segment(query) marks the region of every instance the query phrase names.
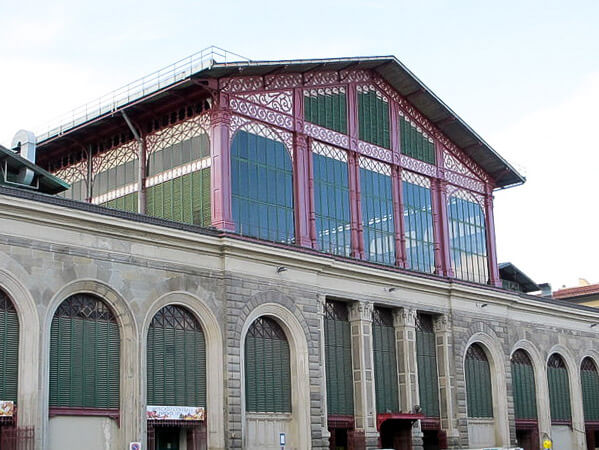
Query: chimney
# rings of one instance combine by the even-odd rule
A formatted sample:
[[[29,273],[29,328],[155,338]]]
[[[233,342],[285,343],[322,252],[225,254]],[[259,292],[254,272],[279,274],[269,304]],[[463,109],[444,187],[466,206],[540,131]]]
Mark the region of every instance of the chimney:
[[[36,156],[36,137],[31,131],[23,130],[19,130],[15,135],[12,141],[12,149],[21,155],[25,159],[35,164]],[[16,178],[16,182],[23,185],[31,185],[34,174],[29,168],[22,168]]]
[[[552,288],[550,283],[543,283],[539,284],[539,286],[541,289],[541,296],[544,297],[551,298],[552,296]]]

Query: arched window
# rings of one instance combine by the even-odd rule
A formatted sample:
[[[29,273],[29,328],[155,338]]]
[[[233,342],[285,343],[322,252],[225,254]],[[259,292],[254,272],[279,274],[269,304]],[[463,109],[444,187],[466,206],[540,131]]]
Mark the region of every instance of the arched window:
[[[586,357],[582,362],[581,367],[581,380],[583,397],[584,417],[586,422],[591,421],[599,421],[599,375],[594,361],[590,357]]]
[[[475,343],[470,346],[467,351],[465,361],[465,371],[467,394],[467,399],[468,417],[475,418],[493,418],[493,412],[492,385],[489,363],[485,352],[481,345]]]
[[[167,305],[158,311],[151,322],[148,332],[147,351],[147,405],[187,406],[206,407],[206,350],[204,334],[198,321],[186,308],[175,305]]]
[[[294,216],[292,162],[290,155],[284,144],[276,140],[241,130],[235,134],[231,146],[232,213],[237,232],[244,235],[277,242],[290,243],[295,242],[294,227]]]
[[[7,295],[0,289],[0,400],[4,400],[17,402],[18,369],[19,324],[17,314],[13,304]]]
[[[558,354],[553,353],[549,359],[547,365],[547,370],[549,389],[550,407],[552,423],[567,423],[571,422],[571,406],[570,399],[569,378],[566,366],[562,357]]]
[[[373,311],[373,323],[372,327],[373,339],[373,351],[377,413],[399,412],[398,381],[396,351],[396,343],[392,312],[390,309],[376,307]]]
[[[485,215],[482,207],[471,195],[458,190],[454,195],[450,196],[448,207],[451,261],[453,272],[457,278],[482,283],[487,283],[488,279],[486,231]]]
[[[418,313],[416,319],[416,348],[420,404],[424,414],[429,417],[439,417],[440,413],[439,408],[439,401],[438,378],[436,351],[436,341],[433,323],[433,317],[429,314],[422,314]]]
[[[531,360],[527,353],[523,349],[519,349],[512,355],[511,362],[512,384],[515,414],[515,419],[537,419],[536,397],[536,393],[534,372]]]
[[[63,301],[55,313],[51,326],[50,359],[50,394],[49,403],[51,407],[103,408],[118,409],[119,405],[120,342],[119,327],[112,311],[99,297],[89,294],[76,294]]]
[[[246,412],[259,412],[280,413],[291,412],[290,350],[284,331],[274,319],[267,317],[260,317],[253,322],[248,331],[245,342],[245,376],[246,398]]]
[[[406,171],[402,171],[402,186],[404,211],[403,212],[405,243],[408,268],[418,271],[431,273],[435,270],[434,251],[434,234],[431,189],[431,184],[428,178]]]

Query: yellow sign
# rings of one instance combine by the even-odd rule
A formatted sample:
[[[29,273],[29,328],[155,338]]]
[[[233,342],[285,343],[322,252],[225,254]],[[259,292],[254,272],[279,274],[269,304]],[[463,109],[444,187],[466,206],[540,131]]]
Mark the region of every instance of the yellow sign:
[[[552,441],[549,439],[545,439],[543,442],[543,448],[546,449],[551,449],[552,447]]]

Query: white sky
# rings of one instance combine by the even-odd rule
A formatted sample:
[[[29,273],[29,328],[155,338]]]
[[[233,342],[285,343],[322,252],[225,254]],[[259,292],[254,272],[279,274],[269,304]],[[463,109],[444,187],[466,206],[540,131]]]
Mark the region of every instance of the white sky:
[[[599,170],[599,56],[599,2],[595,0],[562,1],[538,0],[493,2],[476,0],[403,1],[307,0],[302,3],[277,1],[157,1],[105,0],[91,4],[66,0],[13,2],[0,0],[0,143],[8,147],[15,132],[22,127],[41,133],[44,124],[69,110],[151,72],[213,44],[254,59],[283,59],[394,54],[501,154],[527,175],[526,185],[497,193],[495,211],[499,260],[512,262],[538,282],[551,282],[554,288],[577,283],[578,276],[599,283],[599,203],[596,199]]]

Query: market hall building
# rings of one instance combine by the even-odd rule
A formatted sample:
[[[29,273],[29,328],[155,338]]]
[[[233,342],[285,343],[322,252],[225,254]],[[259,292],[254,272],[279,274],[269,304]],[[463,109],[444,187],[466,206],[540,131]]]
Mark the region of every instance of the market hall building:
[[[71,122],[40,136],[19,132],[10,150],[0,151],[0,384],[2,448],[71,449],[127,448],[134,441],[149,449],[422,449],[504,447],[539,448],[542,439],[551,438],[556,449],[588,449],[599,443],[598,313],[595,309],[504,289],[497,265],[493,211],[493,191],[523,183],[525,179],[394,57],[382,57],[263,62],[215,62],[219,49],[211,49],[112,94],[109,101],[75,113]]]

